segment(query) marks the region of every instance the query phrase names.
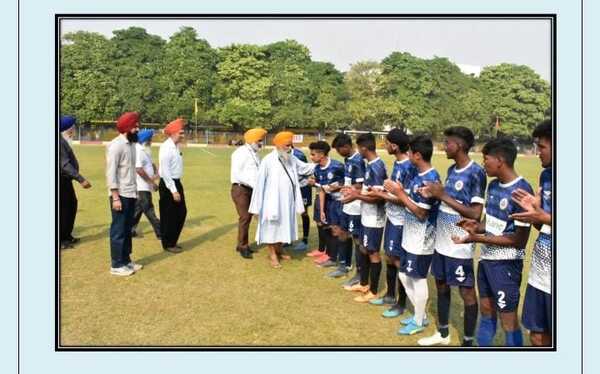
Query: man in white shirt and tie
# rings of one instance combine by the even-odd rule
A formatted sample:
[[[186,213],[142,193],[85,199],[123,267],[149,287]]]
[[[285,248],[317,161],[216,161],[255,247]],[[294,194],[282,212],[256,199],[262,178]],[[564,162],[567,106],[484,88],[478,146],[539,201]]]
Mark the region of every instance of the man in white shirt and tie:
[[[181,119],[176,119],[167,125],[164,130],[167,139],[161,144],[159,152],[159,174],[160,178],[159,189],[159,201],[161,229],[161,241],[164,250],[174,253],[179,253],[182,249],[177,243],[184,224],[187,212],[183,187],[180,180],[183,174],[183,161],[181,152],[178,146],[184,139],[184,121]]]
[[[248,211],[253,190],[256,184],[260,159],[257,152],[262,148],[267,131],[261,128],[255,128],[247,131],[244,135],[245,144],[234,151],[231,157],[231,196],[236,208],[239,217],[238,222],[238,233],[236,249],[244,259],[252,259],[252,253],[249,248],[248,239],[248,231],[252,216]]]

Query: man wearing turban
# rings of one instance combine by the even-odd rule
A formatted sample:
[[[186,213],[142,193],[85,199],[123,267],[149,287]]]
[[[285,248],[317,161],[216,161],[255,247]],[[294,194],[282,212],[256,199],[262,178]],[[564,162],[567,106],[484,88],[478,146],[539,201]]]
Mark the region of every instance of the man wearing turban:
[[[157,238],[161,240],[160,223],[155,212],[152,200],[152,192],[157,191],[159,186],[155,182],[158,178],[157,168],[152,160],[151,153],[151,144],[154,131],[150,129],[146,129],[139,132],[138,137],[138,142],[136,145],[136,167],[137,199],[134,216],[132,235],[134,237],[138,236],[136,229],[143,213],[146,216],[152,227]]]
[[[59,212],[60,220],[60,249],[72,248],[80,239],[72,237],[72,232],[76,216],[78,203],[72,181],[76,180],[83,188],[88,189],[91,185],[79,172],[79,165],[74,153],[70,145],[73,136],[76,120],[73,116],[60,116],[59,130],[61,134],[59,139],[60,143],[60,152],[59,156],[60,170],[60,198],[59,202],[60,206]]]
[[[126,112],[119,117],[116,124],[119,135],[108,144],[106,159],[107,163],[106,174],[111,209],[112,221],[110,229],[111,274],[118,276],[129,276],[142,269],[142,265],[133,262],[131,258],[132,246],[132,231],[134,214],[137,196],[136,171],[135,165],[136,161],[135,145],[138,139],[139,123],[139,114],[135,112]]]
[[[238,233],[236,249],[244,259],[252,259],[252,253],[249,248],[248,239],[248,231],[252,216],[248,211],[253,190],[256,184],[260,160],[258,152],[262,147],[267,131],[261,128],[254,128],[247,131],[244,135],[245,144],[233,152],[231,158],[231,196],[237,211],[239,217],[238,222]]]
[[[185,221],[187,211],[183,186],[181,180],[183,173],[183,159],[179,146],[182,142],[184,138],[184,126],[185,124],[183,119],[176,119],[168,124],[164,129],[164,133],[167,137],[165,141],[161,144],[159,152],[159,174],[160,178],[159,189],[159,202],[161,229],[161,240],[163,249],[172,253],[179,253],[183,249],[177,244]]]
[[[290,258],[282,254],[282,243],[290,243],[298,238],[297,225],[297,215],[304,212],[304,207],[297,176],[313,174],[314,164],[305,163],[292,156],[292,147],[293,133],[285,131],[278,133],[272,141],[276,148],[264,158],[259,167],[256,186],[253,190],[249,212],[258,216],[258,226],[256,236],[257,244],[267,243],[272,268],[281,268],[279,260]]]

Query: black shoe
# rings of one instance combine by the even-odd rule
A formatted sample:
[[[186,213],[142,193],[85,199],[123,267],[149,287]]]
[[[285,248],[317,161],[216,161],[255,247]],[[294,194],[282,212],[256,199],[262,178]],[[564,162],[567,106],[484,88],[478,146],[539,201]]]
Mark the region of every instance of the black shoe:
[[[252,259],[253,257],[252,252],[248,249],[243,249],[239,252],[241,256],[242,257],[246,259]]]
[[[65,241],[60,244],[60,248],[61,250],[74,248],[71,242],[69,241]]]
[[[79,241],[80,243],[80,238],[72,237],[69,239],[69,243],[72,245],[77,244]]]

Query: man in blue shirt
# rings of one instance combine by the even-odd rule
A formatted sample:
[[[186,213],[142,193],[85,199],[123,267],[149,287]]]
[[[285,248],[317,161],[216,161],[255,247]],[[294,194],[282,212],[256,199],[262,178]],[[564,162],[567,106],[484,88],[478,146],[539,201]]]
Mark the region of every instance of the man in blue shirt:
[[[305,210],[301,215],[303,231],[303,236],[302,241],[297,243],[294,249],[299,251],[303,251],[307,250],[308,246],[308,239],[310,227],[310,221],[308,213],[308,208],[312,203],[312,186],[309,185],[308,176],[299,175],[299,181],[300,190]],[[306,157],[302,151],[294,147],[292,149],[292,153],[295,157],[304,162],[307,163],[308,161]]]
[[[492,345],[496,330],[498,313],[506,336],[505,342],[506,346],[523,346],[522,334],[517,316],[524,255],[530,231],[530,223],[516,220],[511,216],[524,210],[512,199],[512,192],[521,189],[532,194],[532,188],[514,169],[514,162],[517,156],[517,148],[511,140],[504,138],[498,138],[487,143],[482,150],[484,157],[484,167],[488,176],[496,178],[488,185],[484,221],[480,223],[476,219],[464,218],[456,224],[467,232],[466,236],[455,235],[451,237],[456,244],[475,243],[482,243],[477,279],[480,302],[481,319],[477,335],[478,346],[488,346]]]
[[[332,277],[338,277],[347,274],[351,263],[352,255],[352,241],[354,241],[355,251],[356,274],[342,285],[350,287],[355,284],[359,283],[360,277],[358,267],[359,246],[362,236],[362,229],[360,212],[361,208],[361,204],[360,200],[356,200],[347,204],[343,204],[341,233],[340,238],[345,241],[344,252],[342,257],[346,259],[343,266],[341,266],[335,271],[329,274]],[[362,190],[366,169],[364,160],[360,153],[353,148],[352,139],[348,134],[339,134],[333,140],[332,145],[340,156],[344,157],[345,176],[344,179],[344,188],[352,187],[358,191]]]
[[[461,126],[447,128],[444,132],[446,157],[456,162],[448,168],[445,186],[439,183],[429,184],[421,189],[421,193],[426,196],[431,196],[441,201],[436,224],[435,249],[432,262],[431,271],[436,280],[438,329],[434,335],[419,340],[418,345],[427,346],[439,344],[446,345],[450,344],[449,327],[449,314],[451,302],[451,286],[459,287],[460,294],[464,302],[464,329],[463,346],[472,346],[477,321],[478,311],[477,299],[474,287],[473,256],[476,244],[455,244],[450,236],[466,234],[456,224],[463,217],[480,220],[483,208],[486,183],[486,177],[484,169],[468,157],[468,152],[474,144],[474,135],[468,128]]]
[[[523,306],[522,323],[530,332],[531,344],[535,346],[550,346],[552,342],[552,298],[551,294],[552,284],[552,151],[552,125],[551,120],[546,120],[538,125],[533,132],[534,143],[543,168],[540,177],[538,193],[534,196],[520,189],[513,192],[513,200],[523,208],[525,212],[517,213],[510,216],[514,219],[530,223],[540,231],[534,247],[528,282]]]
[[[386,265],[386,275],[387,291],[385,296],[369,301],[373,305],[390,305],[392,306],[381,314],[386,318],[394,318],[403,314],[406,306],[406,291],[398,276],[402,255],[401,246],[405,212],[405,208],[396,196],[384,190],[375,193],[386,201],[385,208],[387,219],[384,232],[384,250],[387,258]],[[402,130],[394,128],[386,136],[385,146],[388,154],[393,155],[395,159],[389,180],[408,186],[413,177],[418,173],[416,167],[411,163],[407,154],[410,140],[407,134]],[[396,299],[396,289],[398,289],[398,296]]]
[[[399,277],[405,287],[407,295],[414,306],[414,315],[401,321],[403,327],[397,332],[401,335],[412,335],[423,331],[428,322],[426,315],[426,308],[428,297],[427,277],[434,252],[435,226],[439,201],[432,197],[427,197],[420,192],[421,188],[431,183],[439,183],[440,179],[439,174],[431,165],[431,159],[433,152],[433,144],[430,138],[423,136],[416,136],[409,144],[410,149],[409,154],[410,161],[414,164],[418,171],[406,187],[397,182],[387,181],[384,185],[385,189],[398,197],[400,201],[406,208],[402,236],[401,251],[402,251]]]
[[[383,189],[383,184],[387,177],[385,165],[376,152],[375,137],[371,133],[359,135],[356,142],[359,152],[367,161],[365,177],[361,193],[351,187],[344,187],[344,196],[342,202],[346,204],[357,200],[361,200],[361,211],[362,239],[359,258],[360,282],[352,286],[344,286],[346,290],[363,293],[354,299],[356,302],[366,303],[373,299],[377,298],[378,287],[381,270],[381,258],[379,252],[381,244],[385,222],[384,199],[370,192]]]
[[[343,253],[343,247],[344,243],[340,241],[340,226],[342,223],[342,204],[340,201],[341,195],[340,191],[344,182],[344,166],[341,162],[332,159],[328,156],[330,149],[329,143],[323,141],[317,141],[309,145],[311,161],[317,164],[314,171],[316,185],[320,188],[319,193],[319,210],[320,214],[319,221],[323,226],[330,226],[332,234],[328,236],[327,251],[326,258],[323,257],[318,260],[317,264],[323,267],[328,267],[335,266],[341,248]],[[341,263],[347,259],[341,258]]]

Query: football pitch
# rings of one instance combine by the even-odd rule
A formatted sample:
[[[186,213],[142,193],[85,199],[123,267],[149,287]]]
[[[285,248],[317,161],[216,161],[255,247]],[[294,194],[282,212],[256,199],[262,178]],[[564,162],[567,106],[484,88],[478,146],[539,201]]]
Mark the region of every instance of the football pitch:
[[[133,239],[133,259],[144,266],[143,270],[130,277],[114,277],[109,274],[110,263],[109,240],[110,211],[105,179],[105,148],[101,146],[74,146],[82,174],[92,183],[92,189],[84,190],[74,183],[79,202],[79,207],[73,235],[82,239],[74,249],[60,251],[60,344],[64,346],[247,346],[414,346],[419,338],[432,334],[435,330],[436,302],[434,281],[429,279],[430,296],[427,313],[432,322],[422,334],[403,337],[396,335],[400,318],[387,319],[380,317],[385,308],[352,301],[356,295],[341,288],[342,279],[330,279],[325,275],[332,270],[316,267],[310,258],[292,251],[293,260],[283,262],[283,268],[276,270],[269,266],[266,249],[260,248],[252,260],[244,260],[236,253],[237,215],[230,197],[229,157],[235,148],[184,148],[184,184],[188,215],[180,240],[184,250],[180,255],[163,251],[146,218],[142,217],[138,230],[143,236]],[[462,302],[457,290],[453,290],[450,322],[451,344],[460,345],[463,325]],[[516,160],[516,169],[536,190],[541,167],[539,159],[533,156],[522,156]],[[537,231],[532,229],[527,252],[521,289],[521,305],[524,296],[532,249]],[[435,155],[432,162],[444,180],[449,162],[444,155]],[[317,247],[316,226],[311,221],[310,249]],[[503,345],[504,335],[499,326],[496,338],[496,344]],[[382,157],[389,170],[393,159],[383,152]],[[381,272],[380,293],[385,291],[385,271]],[[256,224],[253,219],[249,236],[253,240]],[[153,198],[158,215],[158,194],[154,193]],[[157,164],[158,149],[153,147],[153,158]],[[477,154],[472,157],[481,163],[481,156]],[[331,156],[339,158],[333,150]]]

